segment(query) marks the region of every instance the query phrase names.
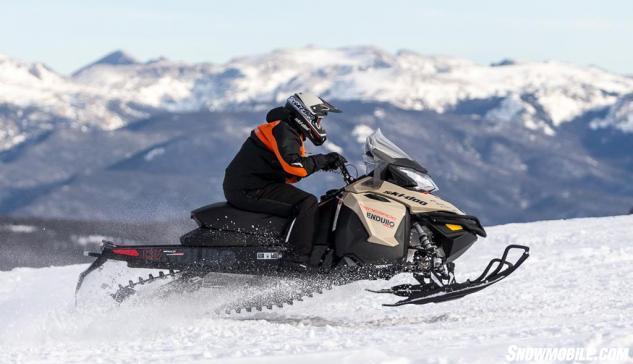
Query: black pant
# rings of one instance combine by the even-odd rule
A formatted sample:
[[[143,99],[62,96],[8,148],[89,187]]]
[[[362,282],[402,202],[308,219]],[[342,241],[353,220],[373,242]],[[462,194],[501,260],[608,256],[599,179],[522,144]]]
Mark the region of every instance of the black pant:
[[[284,217],[296,217],[289,239],[294,254],[301,255],[308,255],[311,251],[316,227],[318,223],[318,202],[316,197],[289,184],[283,183],[273,183],[261,189],[255,190],[225,191],[225,197],[230,204],[240,209],[255,212],[267,213]]]

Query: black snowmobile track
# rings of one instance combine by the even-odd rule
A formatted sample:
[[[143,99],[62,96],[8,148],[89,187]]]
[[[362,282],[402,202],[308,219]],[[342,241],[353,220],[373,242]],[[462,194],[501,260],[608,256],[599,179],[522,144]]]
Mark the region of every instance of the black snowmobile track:
[[[129,280],[127,285],[119,284],[117,291],[109,295],[115,300],[120,303],[136,293],[135,287],[142,285],[150,284],[155,281],[160,280],[164,280],[168,278],[175,278],[179,271],[170,270],[166,275],[163,271],[159,271],[156,275],[150,274],[145,278],[139,276],[137,281]]]
[[[223,289],[231,288],[231,284],[251,284],[253,289],[261,288],[262,292],[246,299],[226,304],[214,310],[216,314],[229,314],[268,310],[284,307],[314,296],[332,288],[333,282],[323,279],[316,279],[299,275],[290,276],[286,275],[274,276],[250,276],[250,281],[243,276],[237,278],[231,282],[227,282],[223,285],[208,278],[209,276],[214,277],[214,272],[202,276],[194,274],[183,275],[180,271],[171,270],[168,274],[160,271],[156,274],[151,274],[146,278],[139,277],[136,281],[131,280],[125,285],[120,284],[116,292],[109,294],[116,302],[121,303],[137,293],[135,287],[146,285],[169,278],[176,278],[162,286],[164,295],[168,295],[199,290],[204,287]],[[225,274],[216,272],[215,276],[228,276]],[[276,290],[270,288],[281,288]]]
[[[334,285],[328,281],[318,281],[313,279],[305,280],[298,278],[291,278],[285,277],[283,278],[273,278],[279,280],[282,284],[292,282],[288,288],[279,290],[265,290],[260,294],[254,296],[242,301],[225,305],[215,310],[216,314],[224,313],[229,314],[245,312],[262,311],[265,309],[270,310],[287,306],[292,305],[296,302],[300,302],[317,294],[321,294],[326,290],[330,290]]]

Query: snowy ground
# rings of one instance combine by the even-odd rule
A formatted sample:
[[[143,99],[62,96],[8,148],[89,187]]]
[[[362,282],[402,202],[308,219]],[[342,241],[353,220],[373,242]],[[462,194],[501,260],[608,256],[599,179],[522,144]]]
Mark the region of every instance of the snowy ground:
[[[509,347],[576,347],[590,349],[633,347],[633,215],[497,226],[489,229],[489,238],[479,242],[456,263],[461,277],[477,274],[490,258],[501,253],[505,244],[522,243],[532,247],[532,256],[521,269],[508,279],[483,291],[460,300],[442,304],[417,307],[386,308],[379,305],[394,299],[365,292],[364,288],[389,287],[387,282],[363,282],[339,288],[279,311],[218,318],[210,308],[215,297],[194,294],[149,302],[88,310],[74,308],[74,285],[83,265],[37,269],[20,268],[0,273],[0,362],[98,362],[111,363],[142,362],[165,363],[179,362],[256,363],[404,363],[433,362],[491,363],[507,360]]]

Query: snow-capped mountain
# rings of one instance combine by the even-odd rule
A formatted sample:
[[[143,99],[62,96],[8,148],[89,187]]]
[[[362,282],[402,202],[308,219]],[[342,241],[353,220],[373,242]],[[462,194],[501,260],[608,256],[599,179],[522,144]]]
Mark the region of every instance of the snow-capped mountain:
[[[41,63],[28,63],[12,59],[0,54],[0,151],[9,149],[36,136],[43,131],[52,129],[59,125],[75,127],[95,127],[108,130],[120,127],[130,121],[149,115],[143,112],[145,105],[131,105],[129,100],[110,94],[105,90],[93,86],[80,84],[71,78],[58,74]]]
[[[633,91],[633,80],[592,67],[582,67],[556,62],[506,62],[491,66],[483,66],[464,59],[421,55],[408,51],[403,51],[393,54],[372,48],[347,48],[335,49],[305,48],[275,51],[264,55],[237,58],[223,65],[188,65],[162,60],[140,64],[96,64],[76,74],[74,80],[84,85],[95,86],[135,97],[134,101],[145,104],[189,110],[199,107],[206,107],[216,110],[239,106],[278,103],[297,90],[308,89],[332,99],[386,102],[405,109],[445,112],[453,110],[465,101],[502,98],[502,105],[491,116],[503,120],[519,117],[531,123],[540,119],[554,126],[570,120],[589,110],[613,104],[619,95]]]
[[[159,111],[233,110],[258,109],[282,102],[290,94],[299,90],[310,90],[332,100],[357,100],[389,103],[404,109],[433,111],[441,113],[471,112],[489,120],[517,122],[528,128],[554,134],[558,126],[591,111],[616,105],[620,96],[633,92],[633,79],[592,67],[585,67],[551,61],[543,62],[526,62],[506,61],[491,65],[482,65],[460,58],[422,55],[409,51],[400,51],[394,54],[370,47],[351,47],[337,49],[309,48],[278,50],[266,54],[236,58],[224,64],[190,64],[161,59],[141,63],[124,52],[117,51],[81,69],[69,77],[60,75],[41,64],[31,64],[0,56],[0,104],[11,110],[28,108],[38,113],[3,119],[3,132],[0,136],[0,149],[7,149],[33,136],[34,132],[42,128],[42,120],[67,120],[69,124],[114,129]],[[609,122],[602,120],[597,126],[611,126]]]
[[[121,50],[117,50],[109,54],[88,65],[83,67],[75,72],[74,74],[80,73],[82,71],[88,68],[99,65],[131,65],[141,63],[132,56]]]
[[[327,118],[331,142],[325,148],[344,154],[363,172],[358,156],[363,138],[378,128],[431,171],[445,197],[489,223],[621,213],[633,207],[633,126],[633,78],[596,69],[555,62],[525,62],[506,60],[488,66],[453,57],[424,56],[406,50],[394,54],[367,47],[331,49],[307,48],[275,51],[262,55],[237,58],[224,64],[190,64],[162,59],[140,62],[124,52],[114,52],[66,77],[43,66],[0,57],[0,214],[97,219],[125,219],[154,220],[187,216],[188,210],[223,197],[221,187],[224,168],[267,107],[281,104],[288,95],[299,90],[313,90],[342,107],[345,113]],[[318,195],[326,184],[336,188],[340,182],[336,175],[325,175],[307,180],[303,186]]]

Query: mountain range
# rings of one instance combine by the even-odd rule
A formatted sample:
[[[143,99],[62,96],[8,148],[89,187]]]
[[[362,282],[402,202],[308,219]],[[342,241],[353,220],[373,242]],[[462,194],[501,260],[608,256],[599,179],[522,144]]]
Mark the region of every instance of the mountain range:
[[[0,214],[110,220],[162,220],[185,216],[190,208],[222,198],[220,186],[224,168],[252,127],[261,121],[267,108],[281,104],[292,93],[306,89],[318,94],[345,111],[326,120],[330,138],[324,149],[342,152],[363,172],[359,156],[364,137],[377,128],[427,167],[440,186],[440,194],[489,223],[625,213],[633,203],[633,78],[590,66],[581,66],[553,61],[535,62],[504,60],[487,66],[456,57],[423,55],[404,50],[393,54],[373,47],[321,48],[310,47],[237,58],[222,64],[190,64],[161,58],[144,62],[118,50],[66,77],[39,63],[30,63],[0,55]],[[326,173],[301,183],[313,192],[340,185],[338,176]]]

